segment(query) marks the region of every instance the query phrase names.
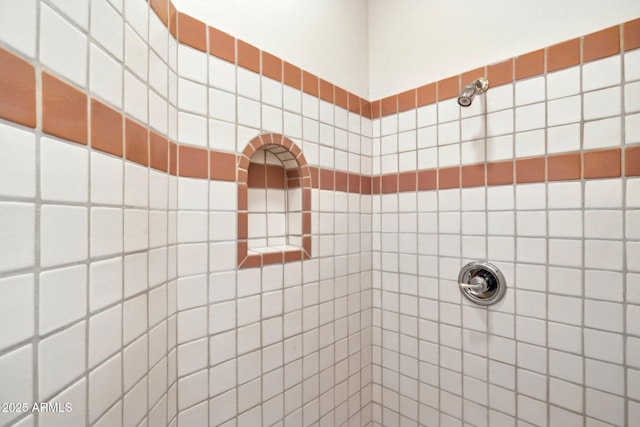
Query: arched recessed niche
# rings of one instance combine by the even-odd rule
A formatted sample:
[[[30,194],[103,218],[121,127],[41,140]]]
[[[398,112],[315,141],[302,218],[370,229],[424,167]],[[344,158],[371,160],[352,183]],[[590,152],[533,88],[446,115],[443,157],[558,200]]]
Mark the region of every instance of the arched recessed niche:
[[[311,179],[308,166],[300,148],[289,139],[279,134],[263,134],[251,140],[244,150],[238,164],[238,266],[242,268],[307,259],[311,257]]]

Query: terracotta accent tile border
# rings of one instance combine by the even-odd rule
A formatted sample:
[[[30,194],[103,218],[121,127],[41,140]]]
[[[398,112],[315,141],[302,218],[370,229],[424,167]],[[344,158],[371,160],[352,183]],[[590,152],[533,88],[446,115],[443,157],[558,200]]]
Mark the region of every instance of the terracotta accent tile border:
[[[404,172],[373,177],[372,194],[389,194],[399,192],[457,188],[519,184],[586,179],[600,179],[627,176],[640,176],[640,144],[629,147],[581,151],[520,159],[443,168]],[[417,175],[417,185],[413,182]]]
[[[247,145],[238,160],[237,167],[238,197],[237,264],[239,268],[246,268],[305,259],[309,259],[311,255],[311,187],[312,181],[310,169],[302,152],[298,146],[289,139],[280,134],[268,133],[253,138]],[[248,188],[266,188],[271,180],[276,188],[285,188],[285,171],[283,167],[251,163],[251,158],[258,150],[275,146],[284,148],[287,154],[294,158],[296,166],[287,168],[286,173],[289,179],[297,180],[302,190],[302,247],[298,249],[292,249],[260,253],[250,250],[248,246]]]
[[[369,176],[308,166],[299,147],[283,135],[265,134],[253,139],[241,155],[178,144],[129,118],[60,78],[41,71],[42,99],[36,100],[36,71],[34,65],[0,47],[0,60],[5,66],[0,71],[0,118],[33,128],[41,126],[44,133],[60,137],[127,160],[177,176],[238,182],[238,265],[242,268],[310,258],[311,254],[311,188],[366,194],[375,194],[522,183],[582,179],[598,179],[625,176],[640,176],[640,146],[568,153],[440,169],[421,170],[378,176]],[[180,13],[169,0],[150,0],[151,7],[178,42],[251,70],[368,118],[376,118],[430,104],[457,96],[460,86],[477,75],[486,74],[494,86],[603,58],[640,47],[640,18],[604,30],[441,80],[382,99],[370,102],[312,74],[185,14]],[[249,253],[245,236],[247,201],[248,163],[254,151],[264,145],[282,145],[298,163],[298,175],[288,176],[288,181],[298,182],[303,191],[303,249],[261,254]],[[37,102],[41,102],[42,123],[36,123]]]
[[[558,70],[618,54],[622,52],[640,48],[640,19],[636,19],[578,38],[566,41],[493,64],[445,78],[427,85],[398,94],[370,102],[371,112],[370,118],[379,118],[411,109],[411,97],[417,93],[416,106],[419,107],[458,96],[460,88],[479,76],[485,76],[489,79],[491,87],[494,87]]]
[[[36,128],[36,76],[35,69],[33,65],[4,49],[0,48],[0,90],[0,118],[1,118],[33,128]]]
[[[357,114],[373,119],[393,114],[456,97],[461,87],[477,77],[487,76],[492,87],[524,79],[613,55],[640,47],[640,19],[627,22],[593,33],[483,67],[468,71],[413,89],[378,100],[368,101],[250,44],[206,24],[186,14],[179,12],[169,0],[151,0],[151,8],[168,28],[177,41],[209,54],[270,78]]]

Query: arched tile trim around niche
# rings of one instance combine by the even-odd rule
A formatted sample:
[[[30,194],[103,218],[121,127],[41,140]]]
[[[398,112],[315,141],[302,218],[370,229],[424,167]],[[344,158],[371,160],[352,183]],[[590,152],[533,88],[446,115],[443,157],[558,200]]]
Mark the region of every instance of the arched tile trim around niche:
[[[243,151],[238,161],[238,223],[237,260],[239,268],[259,267],[263,265],[309,259],[311,255],[311,176],[307,162],[300,148],[292,141],[280,134],[270,133],[260,135],[252,139]],[[248,172],[251,158],[259,149],[270,148],[268,146],[281,147],[287,150],[278,155],[289,174],[296,176],[295,169],[300,179],[300,185],[302,189],[302,248],[262,253],[250,253],[248,247]]]

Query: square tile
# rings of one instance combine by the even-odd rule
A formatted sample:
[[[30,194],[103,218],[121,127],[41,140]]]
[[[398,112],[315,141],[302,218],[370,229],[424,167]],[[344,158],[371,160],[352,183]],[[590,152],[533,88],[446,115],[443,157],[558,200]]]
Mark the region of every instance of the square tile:
[[[82,374],[84,370],[84,364],[74,363],[68,363],[68,360],[75,358],[84,359],[86,350],[85,336],[86,322],[80,322],[72,327],[40,341],[38,351],[39,387],[38,395],[40,399],[44,400],[61,389],[72,380]]]
[[[87,269],[85,265],[80,265],[67,268],[43,272],[40,276],[39,307],[39,333],[43,335],[82,317],[86,315],[87,277]]]
[[[86,86],[87,66],[87,37],[67,22],[50,8],[45,5],[41,9],[40,24],[41,31],[40,44],[40,61],[45,65],[58,72],[78,85],[82,87]]]
[[[33,266],[35,261],[34,243],[35,239],[35,208],[34,204],[5,202],[0,204],[0,223],[5,224],[0,232],[0,271],[9,271]]]
[[[7,348],[15,344],[32,336],[34,332],[34,312],[35,308],[34,293],[34,279],[32,274],[4,278],[0,280],[0,320],[6,325],[13,325],[12,327],[3,328],[0,334],[0,348]]]

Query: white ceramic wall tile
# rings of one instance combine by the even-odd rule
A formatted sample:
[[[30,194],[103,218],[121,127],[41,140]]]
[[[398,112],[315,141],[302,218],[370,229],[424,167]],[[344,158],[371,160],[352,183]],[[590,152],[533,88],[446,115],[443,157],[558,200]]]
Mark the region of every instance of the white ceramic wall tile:
[[[33,335],[34,331],[34,313],[35,309],[34,292],[34,279],[32,274],[25,274],[27,275],[16,276],[0,279],[0,308],[0,317],[5,325],[14,325],[9,328],[4,328],[0,334],[0,348],[7,348]]]
[[[81,318],[86,314],[87,290],[87,269],[85,265],[81,265],[72,267],[40,273],[39,290],[39,333],[43,335]]]
[[[501,85],[501,86],[494,88],[486,93],[487,112],[492,112],[502,110],[513,107],[514,97],[514,89],[513,85]]]
[[[214,118],[231,122],[235,121],[236,102],[233,94],[215,89],[211,89],[209,92],[209,104],[211,107],[211,116]]]
[[[472,140],[482,138],[485,136],[484,117],[479,116],[463,120],[460,122],[461,134],[460,140],[465,141]]]
[[[635,80],[640,79],[640,73],[637,67],[640,62],[640,53],[636,50],[625,52],[623,57],[624,61],[624,73],[626,82]]]
[[[585,186],[585,207],[590,208],[618,208],[622,207],[623,198],[622,191],[622,182],[618,179],[610,179],[606,180],[598,180],[588,181]]]
[[[560,380],[551,378],[549,382],[549,399],[551,403],[573,411],[579,412],[583,412],[583,391],[581,386]]]
[[[549,263],[553,265],[558,265],[574,267],[580,267],[583,265],[582,252],[582,241],[576,240],[553,239],[549,241]]]
[[[87,227],[88,215],[87,208],[66,206],[44,205],[41,209],[41,243],[40,247],[41,257],[41,265],[46,266],[52,266],[86,259],[88,255],[88,232]]]
[[[121,372],[122,366],[121,355],[118,354],[90,373],[89,378],[89,397],[88,401],[89,415],[89,420],[95,420],[121,396]],[[119,416],[118,421],[122,419]]]
[[[123,329],[123,343],[126,345],[130,343],[147,329],[147,300],[146,295],[143,294],[125,302],[123,306],[123,324],[127,324],[129,326]]]
[[[515,143],[515,157],[530,157],[544,155],[545,153],[545,133],[543,129],[536,130],[525,132],[520,132],[516,134]]]
[[[634,207],[640,207],[640,178],[629,178],[626,183],[626,197],[625,202],[627,208]]]
[[[283,120],[282,115],[282,110],[265,105],[262,105],[262,128],[266,131],[277,133],[282,133]]]
[[[628,115],[625,119],[625,143],[629,144],[633,143],[640,142],[640,114],[636,114],[632,115]]]
[[[123,84],[122,69],[122,65],[115,60],[102,49],[93,43],[91,43],[89,57],[89,83],[91,92],[101,98],[118,108],[122,108],[122,90]]]
[[[454,144],[438,148],[438,166],[443,168],[460,164],[460,144]]]
[[[148,46],[143,38],[140,37],[129,25],[125,25],[125,63],[129,69],[141,79],[146,82],[148,75],[149,66],[148,61]],[[144,37],[146,38],[146,33]]]
[[[233,152],[236,148],[235,125],[225,122],[214,120],[209,120],[209,147],[213,149],[230,152]],[[245,145],[243,141],[241,145]]]
[[[513,158],[514,146],[513,137],[510,135],[500,137],[488,138],[486,144],[486,157],[488,161],[493,161],[509,159]]]
[[[123,61],[123,56],[124,26],[122,17],[118,13],[106,0],[97,0],[91,3],[91,17],[90,21],[91,35],[96,41],[110,52],[118,60]]]
[[[123,380],[124,390],[130,390],[148,371],[148,364],[147,366],[148,356],[147,352],[148,348],[148,338],[144,335],[123,349]]]
[[[35,232],[35,204],[19,203],[6,202],[0,204],[0,222],[5,225],[0,233],[0,271],[9,271],[22,268],[33,267],[35,260],[34,244]]]
[[[239,97],[237,100],[237,107],[238,123],[255,128],[261,128],[261,109],[259,103],[245,98]]]
[[[89,355],[88,360],[90,369],[97,366],[121,348],[122,344],[122,305],[117,305],[111,308],[91,317],[89,323],[89,334],[88,351]]]
[[[570,125],[551,127],[547,128],[547,152],[550,154],[564,152],[577,151],[580,149],[581,141],[581,133],[579,124],[572,124]]]
[[[90,267],[89,294],[89,300],[90,310],[93,312],[119,300],[122,298],[122,258],[113,258],[113,259],[92,263]]]
[[[85,339],[85,330],[86,326],[85,322],[80,322],[74,326],[45,339],[40,342],[38,348],[38,357],[39,387],[38,394],[39,398],[43,400],[60,390],[67,384],[82,374],[85,369],[84,364],[76,363],[68,363],[68,359],[77,358],[80,360],[84,360],[86,348]]]
[[[549,183],[547,187],[548,189],[548,205],[549,209],[563,209],[578,208],[582,207],[582,184],[579,182],[568,182],[566,183]],[[593,190],[598,191],[599,189],[594,188]]]
[[[590,211],[585,211],[585,237],[590,238],[599,238],[622,239],[623,235],[623,220],[621,211]]]
[[[550,211],[548,214],[548,220],[549,226],[548,230],[549,236],[558,237],[582,237],[583,233],[583,217],[581,211]]]
[[[86,86],[87,68],[87,37],[75,28],[45,4],[41,9],[40,20],[40,61],[46,66],[57,72],[82,87]]]
[[[437,102],[438,120],[440,123],[449,121],[458,120],[460,116],[460,108],[458,104],[456,99],[448,99],[448,100]]]
[[[515,82],[515,103],[517,106],[529,104],[537,102],[544,101],[545,97],[545,79],[543,76]]]
[[[148,119],[148,90],[144,83],[132,74],[126,71],[124,77],[124,91],[125,95],[124,100],[124,104],[125,112],[129,114],[141,122],[146,123]]]
[[[585,411],[587,415],[611,423],[614,425],[623,425],[624,421],[624,400],[620,397],[588,388],[586,390]]]
[[[3,13],[0,19],[0,39],[29,57],[35,57],[36,49],[37,19],[37,2],[34,0],[29,0],[24,2],[14,3],[9,3],[3,6]]]
[[[547,117],[547,126],[553,126],[570,123],[579,122],[581,118],[581,95],[577,95],[554,100],[548,102]],[[587,102],[587,96],[592,95],[589,94],[585,96],[585,106]],[[585,110],[585,120],[587,114]]]
[[[121,205],[123,201],[123,161],[94,151],[91,155],[91,201],[94,203],[99,203],[117,205]]]
[[[168,30],[161,20],[155,13],[151,13],[149,23],[149,45],[160,57],[164,62],[168,62]]]
[[[161,98],[153,91],[149,91],[149,123],[150,127],[154,128],[162,134],[166,134],[168,125],[167,120],[167,104],[165,100]]]
[[[206,54],[188,46],[183,44],[178,44],[178,69],[181,77],[187,78],[200,83],[207,83],[208,72],[207,67],[208,63]]]
[[[168,96],[168,69],[166,64],[163,59],[152,50],[149,53],[149,84],[161,95],[165,98]]]
[[[33,349],[30,344],[3,355],[0,359],[0,371],[5,385],[0,392],[0,396],[6,403],[18,399],[22,402],[30,402],[33,398],[33,380],[34,376],[33,369]],[[0,416],[0,420],[4,423],[8,423],[19,416],[20,412],[3,412]]]
[[[553,99],[576,94],[580,93],[581,81],[580,67],[576,66],[547,74],[547,99]]]
[[[35,136],[30,132],[2,124],[0,124],[0,138],[7,153],[0,160],[0,194],[6,196],[31,197],[35,197],[35,179],[36,175],[35,170]]]
[[[515,130],[518,132],[534,129],[543,128],[545,125],[545,118],[546,110],[545,103],[538,103],[527,106],[516,108],[515,113]]]
[[[487,114],[487,136],[496,136],[506,134],[513,132],[514,128],[514,114],[512,110],[503,111],[492,113]]]
[[[153,15],[154,13],[150,11],[150,8],[138,2],[126,1],[124,3],[124,15],[127,21],[137,32],[142,38],[146,39],[148,33],[149,25],[148,26],[149,15]]]
[[[587,91],[604,87],[615,85],[621,83],[621,56],[616,55],[607,58],[594,61],[583,65],[582,70],[582,87],[583,91]]]
[[[640,259],[640,243],[636,242],[626,242],[626,252],[627,256],[626,263],[627,268],[632,271],[640,271],[639,263]]]
[[[607,117],[620,115],[621,103],[621,88],[619,87],[610,88],[591,92],[584,94],[584,119],[589,120]]]
[[[48,138],[42,138],[40,146],[40,164],[41,176],[40,184],[42,199],[49,200],[71,202],[87,202],[88,178],[88,154],[85,149],[71,144],[59,142]]]

